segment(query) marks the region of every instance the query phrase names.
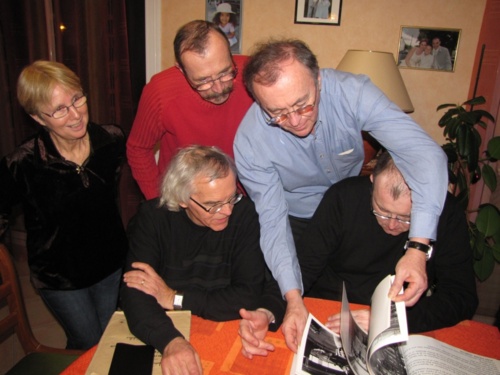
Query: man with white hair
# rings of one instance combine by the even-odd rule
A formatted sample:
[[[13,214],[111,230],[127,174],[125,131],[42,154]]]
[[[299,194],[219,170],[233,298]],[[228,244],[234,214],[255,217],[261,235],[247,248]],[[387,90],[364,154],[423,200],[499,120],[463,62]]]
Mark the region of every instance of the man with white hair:
[[[259,243],[260,236],[258,219],[253,203],[237,191],[235,164],[232,159],[215,147],[191,146],[181,150],[174,157],[163,180],[160,198],[144,202],[129,226],[130,251],[127,258],[121,297],[122,304],[131,332],[144,342],[153,346],[162,354],[161,366],[164,374],[202,374],[200,360],[195,350],[174,326],[170,318],[165,314],[165,310],[185,309],[203,318],[218,321],[239,319],[239,309],[258,310],[271,324],[271,329],[279,327],[285,307],[276,283],[267,271]]]

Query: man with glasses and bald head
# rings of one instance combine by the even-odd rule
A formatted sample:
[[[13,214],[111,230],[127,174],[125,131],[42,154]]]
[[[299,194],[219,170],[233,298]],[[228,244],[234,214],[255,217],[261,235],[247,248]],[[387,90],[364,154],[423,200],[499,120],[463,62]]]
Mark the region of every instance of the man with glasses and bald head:
[[[342,283],[345,282],[349,302],[369,305],[374,289],[387,274],[394,274],[396,264],[408,248],[414,246],[408,239],[408,233],[411,223],[412,193],[388,152],[384,152],[379,157],[372,175],[348,178],[332,186],[326,193],[303,236],[297,245],[297,249],[306,295],[319,298],[342,300]],[[471,318],[477,306],[477,299],[470,244],[464,212],[449,192],[439,221],[436,241],[428,247],[420,246],[427,259],[426,265],[429,287],[424,295],[411,307],[407,309],[409,331],[413,333],[433,330],[456,324],[462,320]]]
[[[256,101],[249,109],[237,131],[234,144],[234,153],[240,180],[256,206],[261,228],[261,246],[267,263],[288,303],[287,313],[282,327],[288,347],[296,352],[307,318],[307,311],[302,300],[302,279],[295,246],[328,188],[340,180],[360,173],[364,157],[362,131],[367,131],[390,152],[413,192],[412,218],[408,235],[411,241],[408,250],[397,265],[395,281],[390,292],[391,299],[404,301],[409,306],[413,305],[427,288],[427,276],[425,270],[425,254],[417,248],[428,246],[436,237],[437,223],[442,210],[447,189],[447,156],[431,137],[382,93],[366,76],[319,68],[317,59],[305,43],[299,40],[275,40],[259,45],[250,57],[242,75],[245,85]],[[403,295],[396,295],[406,281],[408,285]]]
[[[163,355],[161,363],[164,374],[202,374],[199,358],[194,348],[185,340],[166,315],[164,310],[185,309],[206,319],[221,321],[239,319],[240,308],[249,314],[260,316],[271,324],[271,328],[277,328],[282,320],[285,308],[278,286],[267,270],[259,244],[260,233],[258,219],[253,203],[237,191],[235,161],[215,147],[201,146],[189,146],[179,151],[174,157],[163,180],[160,198],[144,202],[129,226],[129,238],[130,250],[127,258],[121,297],[123,310],[132,333],[144,342],[153,346]]]
[[[325,194],[308,227],[297,244],[297,251],[302,273],[305,296],[341,301],[344,282],[350,303],[370,305],[373,292],[380,281],[389,274],[393,274],[398,261],[412,244],[408,239],[408,232],[413,219],[411,215],[413,194],[388,152],[383,152],[379,158],[371,176],[351,177],[332,185]],[[427,256],[426,269],[430,286],[413,306],[406,309],[409,333],[415,333],[433,330],[454,325],[463,320],[472,318],[478,303],[475,280],[472,263],[472,254],[464,212],[454,197],[448,193],[438,226],[436,241],[428,248],[421,247],[420,251]],[[263,339],[268,323],[263,321],[263,331],[243,329],[244,353],[255,355],[267,354],[267,350],[271,349]],[[368,310],[353,311],[356,320],[368,331],[369,314]],[[325,324],[339,334],[340,315],[332,315]],[[242,320],[242,327],[249,327],[249,321]],[[254,321],[252,327],[259,325]]]

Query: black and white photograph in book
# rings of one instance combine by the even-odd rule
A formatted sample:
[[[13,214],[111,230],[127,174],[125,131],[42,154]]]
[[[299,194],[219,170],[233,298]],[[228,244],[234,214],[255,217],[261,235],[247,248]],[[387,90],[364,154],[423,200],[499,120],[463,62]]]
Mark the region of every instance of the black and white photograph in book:
[[[455,70],[458,49],[461,30],[457,29],[449,29],[418,27],[402,26],[399,40],[398,55],[398,66],[403,68],[433,70],[451,72]]]
[[[342,0],[296,0],[295,19],[295,24],[308,24],[331,25],[340,25],[341,6]]]
[[[220,29],[224,32],[229,42],[232,54],[241,54],[241,41],[242,19],[242,4],[243,0],[207,0],[206,6],[205,19],[218,25]]]
[[[339,337],[328,331],[323,330],[313,319],[309,327],[308,336],[304,352],[301,371],[312,375],[333,374],[353,374],[351,372]]]

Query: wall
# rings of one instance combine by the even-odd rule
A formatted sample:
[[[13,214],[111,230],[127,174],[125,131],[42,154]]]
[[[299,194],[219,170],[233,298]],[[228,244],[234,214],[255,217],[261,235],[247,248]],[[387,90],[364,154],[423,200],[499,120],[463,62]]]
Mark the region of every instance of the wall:
[[[438,105],[444,103],[461,103],[467,99],[471,76],[476,74],[472,69],[486,0],[426,0],[416,1],[372,0],[343,0],[340,26],[294,24],[295,0],[243,0],[242,34],[242,52],[248,55],[253,44],[271,37],[288,37],[299,38],[307,42],[318,58],[321,67],[336,67],[348,49],[367,49],[397,53],[401,26],[425,26],[433,28],[446,28],[461,29],[462,33],[458,51],[455,72],[422,71],[410,69],[400,69],[416,112],[410,114],[438,143],[443,143],[442,130],[436,124],[442,113],[435,111]],[[162,68],[172,66],[174,62],[172,43],[176,31],[181,25],[194,19],[205,19],[205,0],[162,0],[162,53],[161,62]]]

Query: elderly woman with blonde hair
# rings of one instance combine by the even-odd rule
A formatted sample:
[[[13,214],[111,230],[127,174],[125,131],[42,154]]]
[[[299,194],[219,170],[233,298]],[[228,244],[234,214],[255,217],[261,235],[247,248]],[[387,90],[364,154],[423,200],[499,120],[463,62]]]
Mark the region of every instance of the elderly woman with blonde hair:
[[[121,168],[125,158],[125,139],[123,131],[115,125],[98,125],[89,121],[87,98],[77,75],[62,63],[39,60],[24,68],[18,80],[17,91],[18,100],[27,113],[40,125],[39,131],[0,161],[0,219],[7,224],[13,205],[22,204],[27,235],[27,247],[31,281],[45,303],[64,329],[67,337],[67,349],[87,349],[97,344],[117,304],[121,272],[128,245],[117,203],[118,185]]]

